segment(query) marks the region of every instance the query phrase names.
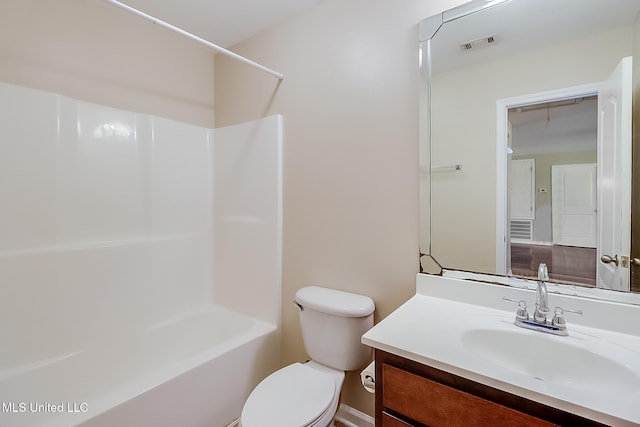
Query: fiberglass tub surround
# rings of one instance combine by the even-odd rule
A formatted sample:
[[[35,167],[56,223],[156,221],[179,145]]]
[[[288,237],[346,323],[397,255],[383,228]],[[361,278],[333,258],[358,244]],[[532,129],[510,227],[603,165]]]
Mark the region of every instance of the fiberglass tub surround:
[[[0,337],[4,341],[0,355],[0,424],[64,426],[99,422],[97,416],[117,417],[136,413],[135,402],[155,406],[157,419],[147,419],[155,425],[172,425],[172,415],[181,413],[186,424],[224,425],[239,415],[244,399],[259,380],[278,366],[277,347],[269,345],[278,328],[280,300],[281,166],[281,118],[277,116],[222,129],[207,129],[158,117],[114,109],[22,87],[0,84],[0,191],[3,201],[0,225]],[[211,378],[210,372],[235,372],[239,380],[229,387]],[[215,386],[201,386],[190,372],[197,369],[199,378],[210,378]],[[188,402],[178,403],[190,389],[199,390]],[[246,272],[246,258],[252,259],[255,269]],[[268,347],[267,356],[259,362],[257,355]],[[196,416],[193,406],[205,410]],[[259,296],[247,301],[248,292]]]
[[[568,336],[559,336],[517,327],[514,322],[518,305],[503,298],[526,301],[531,310],[536,300],[535,292],[527,290],[457,279],[418,274],[416,295],[363,336],[363,343],[387,352],[556,408],[609,425],[639,425],[640,411],[636,403],[640,400],[640,330],[637,320],[640,313],[640,307],[578,297],[549,294],[549,306],[584,312],[582,316],[565,313]]]

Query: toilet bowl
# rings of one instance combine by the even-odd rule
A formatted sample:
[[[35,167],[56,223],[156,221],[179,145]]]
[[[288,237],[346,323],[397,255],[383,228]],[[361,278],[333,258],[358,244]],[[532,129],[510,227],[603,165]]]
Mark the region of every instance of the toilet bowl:
[[[268,427],[272,426],[303,427],[324,427],[333,426],[333,421],[338,405],[341,387],[345,376],[344,372],[323,366],[311,361],[304,364],[295,363],[277,371],[261,382],[251,393],[244,406],[241,417],[241,427]]]
[[[370,359],[371,349],[361,344],[361,337],[373,324],[373,314],[375,307],[372,299],[366,296],[315,286],[301,288],[296,294],[295,303],[299,310],[304,347],[311,358],[307,363],[294,363],[271,374],[256,387],[245,402],[240,421],[241,427],[331,427],[336,413],[345,372],[357,369]]]

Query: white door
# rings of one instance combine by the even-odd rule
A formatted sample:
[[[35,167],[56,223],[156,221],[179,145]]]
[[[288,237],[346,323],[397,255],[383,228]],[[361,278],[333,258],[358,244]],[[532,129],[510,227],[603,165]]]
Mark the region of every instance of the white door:
[[[535,159],[520,159],[518,160],[511,160],[509,164],[509,186],[510,208],[510,215],[511,219],[522,220],[533,220],[535,211]]]
[[[553,244],[562,245],[595,248],[597,241],[597,169],[595,164],[574,164],[570,165],[552,165],[552,178],[551,182],[552,190],[552,224]]]
[[[597,287],[629,291],[630,218],[631,178],[631,120],[632,90],[632,57],[627,57],[620,62],[598,94],[598,209],[599,213],[597,255]]]

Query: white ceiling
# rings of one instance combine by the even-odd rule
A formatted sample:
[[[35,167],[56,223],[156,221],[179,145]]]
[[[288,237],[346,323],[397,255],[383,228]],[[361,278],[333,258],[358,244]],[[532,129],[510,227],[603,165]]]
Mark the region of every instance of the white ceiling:
[[[312,5],[322,0],[151,0],[120,0],[121,2],[152,16],[196,35],[215,44],[228,48],[247,38]]]
[[[525,50],[556,43],[625,26],[632,26],[640,11],[640,0],[522,0],[505,3],[446,23],[435,35],[431,47],[431,52],[433,59],[433,74],[478,63],[492,60]],[[495,34],[497,42],[489,47],[463,52],[460,47],[462,43]]]
[[[523,110],[515,109],[509,110],[509,120],[512,125],[512,145],[515,155],[532,155],[546,153],[589,151],[595,151],[597,147],[597,97],[593,96],[588,98],[580,99],[574,104],[555,106],[553,103],[527,107]],[[530,110],[525,109],[531,107],[537,108]]]

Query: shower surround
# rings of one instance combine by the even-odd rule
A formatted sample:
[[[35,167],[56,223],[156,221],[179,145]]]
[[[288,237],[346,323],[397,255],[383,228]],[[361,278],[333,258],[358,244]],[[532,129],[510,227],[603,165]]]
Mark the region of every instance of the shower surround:
[[[244,399],[260,379],[279,367],[278,345],[281,285],[282,121],[280,115],[222,129],[208,129],[157,117],[114,109],[22,87],[0,83],[0,337],[3,346],[0,356],[0,425],[22,426],[125,425],[132,422],[149,425],[223,426],[239,415]]]

